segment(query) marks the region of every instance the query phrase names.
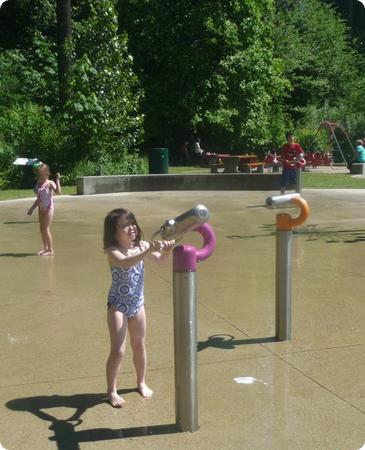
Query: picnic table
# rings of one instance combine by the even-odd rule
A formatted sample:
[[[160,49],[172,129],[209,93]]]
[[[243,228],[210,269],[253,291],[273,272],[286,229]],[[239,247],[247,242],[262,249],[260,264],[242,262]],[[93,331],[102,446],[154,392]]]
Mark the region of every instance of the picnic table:
[[[207,165],[210,169],[211,173],[217,173],[219,168],[223,167],[223,162],[222,164],[223,159],[230,156],[229,154],[205,153],[204,157],[207,163]]]
[[[259,171],[263,171],[263,163],[259,163],[257,156],[253,154],[233,155],[225,154],[208,154],[208,165],[211,169],[211,173],[218,173],[218,168],[223,168],[223,173],[251,173],[252,169],[255,168]]]

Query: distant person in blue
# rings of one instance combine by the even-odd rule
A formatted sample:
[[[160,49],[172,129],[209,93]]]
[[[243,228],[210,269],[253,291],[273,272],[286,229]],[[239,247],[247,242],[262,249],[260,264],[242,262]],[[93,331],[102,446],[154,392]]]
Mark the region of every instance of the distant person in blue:
[[[353,162],[361,163],[365,163],[365,151],[364,144],[363,140],[359,139],[356,142],[357,145],[354,154],[354,160]]]
[[[353,159],[348,165],[349,170],[351,171],[351,167],[353,163],[365,163],[365,153],[364,142],[362,139],[358,139],[357,141],[356,139],[356,147],[353,153]]]

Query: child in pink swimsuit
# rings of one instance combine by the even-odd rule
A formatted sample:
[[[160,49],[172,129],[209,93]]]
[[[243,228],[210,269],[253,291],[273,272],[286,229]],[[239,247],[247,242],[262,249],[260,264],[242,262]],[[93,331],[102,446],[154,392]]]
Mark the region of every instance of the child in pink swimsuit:
[[[53,245],[53,241],[50,229],[54,213],[53,192],[59,194],[61,193],[60,178],[60,174],[57,173],[55,182],[49,180],[50,171],[48,166],[42,163],[42,164],[36,168],[38,181],[36,188],[37,198],[28,211],[28,215],[31,215],[36,207],[38,206],[40,230],[43,243],[43,249],[36,253],[40,256],[50,256],[54,254]]]

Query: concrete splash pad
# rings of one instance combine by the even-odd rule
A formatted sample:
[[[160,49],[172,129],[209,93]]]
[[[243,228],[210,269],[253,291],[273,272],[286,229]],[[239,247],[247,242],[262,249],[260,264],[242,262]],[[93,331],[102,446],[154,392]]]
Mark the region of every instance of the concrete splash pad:
[[[293,243],[293,340],[285,343],[274,342],[274,310],[275,212],[254,206],[263,204],[268,192],[158,192],[57,198],[53,230],[56,254],[53,258],[34,257],[40,242],[36,220],[25,215],[29,199],[1,203],[0,246],[0,441],[7,450],[80,449],[239,449],[256,450],[359,449],[365,441],[365,308],[364,304],[365,200],[363,191],[308,191],[303,194],[311,206],[311,218],[296,234]],[[136,392],[133,366],[129,351],[120,378],[120,387],[128,404],[121,410],[115,410],[105,403],[104,365],[108,350],[105,301],[110,279],[101,244],[103,218],[109,210],[121,206],[134,210],[147,238],[167,219],[198,203],[206,204],[212,214],[211,223],[217,234],[218,246],[213,256],[200,265],[198,274],[199,392],[199,431],[193,434],[177,433],[174,424],[173,336],[171,263],[162,268],[147,262],[146,287],[146,304],[148,324],[149,383],[156,393],[150,401],[142,400]],[[184,241],[199,246],[199,238],[192,233]]]

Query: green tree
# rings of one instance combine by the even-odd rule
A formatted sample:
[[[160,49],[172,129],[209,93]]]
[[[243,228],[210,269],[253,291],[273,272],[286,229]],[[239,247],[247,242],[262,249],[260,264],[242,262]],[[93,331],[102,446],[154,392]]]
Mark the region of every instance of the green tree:
[[[4,170],[8,164],[8,174],[16,176],[16,172],[10,168],[15,156],[37,157],[53,165],[61,157],[62,141],[62,135],[55,120],[54,113],[57,102],[57,64],[54,41],[52,37],[55,22],[54,5],[50,0],[34,0],[33,2],[25,1],[5,2],[11,4],[10,11],[17,13],[8,24],[7,30],[13,29],[14,34],[7,44],[7,49],[0,49],[0,147],[7,148],[0,170]],[[3,37],[1,29],[0,42],[5,43]],[[0,23],[4,18],[1,7]],[[11,49],[9,42],[15,47]],[[4,16],[7,17],[7,9]],[[15,31],[19,25],[19,31]]]
[[[348,30],[344,23],[337,15],[334,9],[319,0],[288,0],[278,2],[277,11],[275,19],[275,56],[284,62],[284,73],[290,84],[290,90],[287,94],[287,111],[296,122],[305,116],[306,108],[314,106],[320,108],[326,104],[327,108],[336,106],[346,98],[352,90],[353,80],[359,77],[358,57],[350,44]]]
[[[74,21],[73,26],[73,59],[69,77],[70,96],[65,105],[63,116],[70,134],[70,139],[73,144],[68,158],[76,161],[86,158],[97,161],[104,159],[118,160],[122,157],[124,152],[136,150],[141,139],[143,124],[143,117],[139,112],[139,104],[142,93],[138,80],[132,69],[132,58],[128,52],[126,34],[118,34],[118,24],[114,1],[110,0],[100,0],[88,1],[79,1],[73,12]]]
[[[281,64],[273,58],[272,20],[274,12],[272,0],[262,0],[194,2],[190,0],[160,2],[156,0],[119,0],[121,30],[126,30],[129,36],[130,48],[135,58],[135,66],[147,94],[143,105],[146,116],[146,140],[151,143],[172,145],[185,140],[194,131],[201,135],[204,143],[211,149],[228,149],[231,145],[235,148],[256,147],[271,141],[284,120],[280,102],[285,83],[281,75]],[[274,115],[277,123],[272,128],[271,123]]]
[[[365,30],[364,26],[365,20],[365,8],[362,3],[358,0],[324,0],[329,4],[335,6],[340,15],[346,20],[350,28],[351,35],[354,39],[355,46],[363,53],[365,53]]]
[[[141,140],[143,125],[143,117],[139,111],[139,104],[142,93],[137,79],[132,70],[132,59],[128,52],[126,36],[119,34],[114,0],[82,0],[77,2],[73,12],[73,24],[75,31],[72,39],[66,39],[64,49],[72,61],[72,68],[68,68],[69,74],[69,95],[64,107],[60,112],[58,99],[59,89],[57,54],[56,0],[15,0],[0,10],[0,23],[11,18],[7,26],[7,31],[20,29],[16,36],[8,44],[0,29],[0,44],[7,44],[6,48],[0,49],[0,120],[1,124],[0,139],[8,150],[9,162],[15,156],[36,156],[46,161],[57,165],[60,170],[72,171],[75,164],[82,160],[105,162],[111,171],[115,170],[109,165],[115,161],[126,160],[125,170],[135,172],[141,166],[133,155]]]
[[[71,63],[70,52],[69,48],[71,39],[71,0],[57,0],[56,3],[57,27],[57,44],[59,91],[59,96],[60,106],[62,107],[66,101],[68,96],[68,79]]]
[[[0,49],[12,49],[27,50],[32,42],[34,31],[36,30],[44,35],[50,37],[53,41],[55,37],[56,27],[55,0],[8,0],[0,7]]]
[[[1,72],[0,85],[0,107],[7,107],[24,102],[34,102],[52,108],[57,104],[57,70],[56,49],[54,36],[55,28],[55,2],[51,0],[16,0],[12,2],[7,2],[0,8],[0,24],[4,22],[8,25],[3,30],[0,26],[0,68]],[[7,32],[11,33],[11,38],[7,40],[5,35]]]

